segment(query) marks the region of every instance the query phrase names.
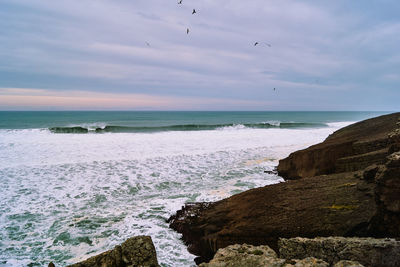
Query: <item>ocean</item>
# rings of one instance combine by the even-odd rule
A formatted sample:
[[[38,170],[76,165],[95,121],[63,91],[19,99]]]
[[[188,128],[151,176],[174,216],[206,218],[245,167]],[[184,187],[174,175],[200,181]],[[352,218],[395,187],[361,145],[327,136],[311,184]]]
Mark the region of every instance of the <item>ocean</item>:
[[[52,260],[58,267],[73,263],[107,250],[135,235],[150,235],[156,247],[159,263],[163,266],[194,266],[194,256],[188,253],[178,234],[170,229],[166,220],[186,202],[219,200],[252,188],[283,182],[282,178],[270,172],[278,165],[278,160],[287,156],[292,152],[322,141],[335,130],[360,120],[384,114],[384,112],[77,112],[62,111],[56,112],[5,112],[0,113],[0,266],[46,266]]]

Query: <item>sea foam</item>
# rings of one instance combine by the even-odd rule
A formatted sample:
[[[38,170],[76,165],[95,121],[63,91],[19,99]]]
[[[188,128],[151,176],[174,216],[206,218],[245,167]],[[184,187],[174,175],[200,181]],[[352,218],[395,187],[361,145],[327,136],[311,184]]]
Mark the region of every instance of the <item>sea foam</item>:
[[[63,265],[75,262],[108,249],[134,235],[151,235],[156,246],[159,262],[166,266],[193,266],[193,257],[180,240],[180,235],[169,229],[165,220],[186,202],[199,201],[215,201],[248,189],[282,181],[281,177],[263,172],[274,169],[278,160],[293,151],[321,141],[338,128],[336,123],[328,127],[308,129],[283,129],[277,128],[265,129],[239,128],[201,131],[176,131],[149,133],[61,134],[54,134],[47,130],[0,130],[0,175],[2,183],[0,209],[0,262],[10,266],[21,266],[31,262],[44,265],[50,261]]]

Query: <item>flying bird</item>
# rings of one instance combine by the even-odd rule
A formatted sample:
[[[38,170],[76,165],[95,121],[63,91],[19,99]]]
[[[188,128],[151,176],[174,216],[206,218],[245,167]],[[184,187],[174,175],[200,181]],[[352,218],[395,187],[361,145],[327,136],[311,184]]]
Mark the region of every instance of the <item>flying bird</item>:
[[[186,33],[189,34],[189,28],[187,28]]]
[[[182,4],[182,0],[179,0],[178,3],[178,4]]]
[[[276,88],[272,89],[275,91],[276,91]]]
[[[268,46],[269,47],[271,47],[271,44],[267,43],[262,43]],[[254,46],[256,46],[260,43],[258,42],[256,42],[255,41]]]
[[[192,14],[193,14],[197,13],[195,9],[193,9]]]

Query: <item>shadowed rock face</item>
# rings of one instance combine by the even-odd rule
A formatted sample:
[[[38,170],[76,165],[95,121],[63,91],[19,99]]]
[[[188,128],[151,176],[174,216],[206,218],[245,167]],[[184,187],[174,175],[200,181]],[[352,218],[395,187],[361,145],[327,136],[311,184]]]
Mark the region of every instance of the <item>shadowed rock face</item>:
[[[290,167],[287,172],[304,178],[250,190],[214,203],[194,203],[187,205],[170,218],[170,227],[183,234],[183,239],[191,253],[199,256],[196,262],[209,261],[218,249],[237,244],[267,245],[276,250],[279,237],[288,238],[299,236],[313,238],[319,236],[353,236],[396,237],[400,236],[400,155],[396,153],[392,154],[387,158],[388,154],[400,149],[400,139],[398,120],[400,114],[398,113],[361,122],[338,131],[329,137],[325,142],[294,154],[280,163]],[[369,153],[376,148],[387,150],[383,159],[354,164],[356,171],[335,173],[337,161],[340,157],[349,156],[347,147],[354,156],[354,151]],[[364,171],[359,169],[361,165],[368,168]],[[323,174],[312,177],[307,176],[321,173]],[[298,158],[302,158],[299,164]]]
[[[314,176],[328,174],[361,170],[373,164],[381,164],[385,162],[385,158],[391,153],[391,147],[395,142],[394,138],[389,136],[390,133],[394,133],[400,127],[398,124],[400,121],[400,112],[366,120],[341,129],[329,136],[324,142],[290,154],[288,158],[279,161],[278,174],[286,179],[297,179]]]
[[[147,236],[138,236],[130,238],[120,245],[117,246],[113,249],[100,254],[96,256],[90,258],[82,262],[71,265],[68,267],[116,267],[145,266],[154,267],[159,266],[157,260],[155,248],[152,242],[151,237]]]

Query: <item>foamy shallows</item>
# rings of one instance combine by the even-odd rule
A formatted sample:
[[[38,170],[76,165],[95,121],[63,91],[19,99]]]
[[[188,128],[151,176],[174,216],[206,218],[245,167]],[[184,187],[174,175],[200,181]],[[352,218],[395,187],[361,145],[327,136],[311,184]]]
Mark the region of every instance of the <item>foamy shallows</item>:
[[[165,131],[149,133],[101,133],[75,134],[53,133],[47,129],[0,130],[0,265],[11,266],[43,266],[52,260],[58,266],[74,263],[109,249],[134,235],[150,235],[155,243],[159,261],[162,266],[194,266],[194,256],[188,253],[178,234],[168,228],[167,219],[186,202],[201,201],[215,201],[252,188],[282,182],[280,177],[263,171],[273,169],[280,159],[292,152],[323,140],[335,130],[349,123],[340,123],[321,128],[292,129],[278,128],[256,128],[237,126],[218,127],[212,130],[188,131]]]

